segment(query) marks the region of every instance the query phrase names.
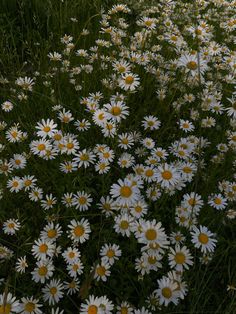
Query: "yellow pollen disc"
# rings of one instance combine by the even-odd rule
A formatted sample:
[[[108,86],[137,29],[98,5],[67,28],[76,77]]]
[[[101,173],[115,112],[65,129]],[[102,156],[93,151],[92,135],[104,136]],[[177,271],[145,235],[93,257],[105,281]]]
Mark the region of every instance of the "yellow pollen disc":
[[[120,73],[124,73],[125,71],[125,67],[124,66],[120,66],[119,65],[118,70]]]
[[[116,116],[120,115],[121,111],[121,108],[117,106],[113,106],[111,110],[111,114],[115,116]]]
[[[15,224],[13,223],[9,223],[8,226],[11,230],[12,229],[15,227]]]
[[[215,204],[218,205],[222,204],[222,200],[219,198],[215,198],[214,201]]]
[[[32,181],[28,179],[24,182],[25,186],[30,186],[32,182]]]
[[[0,308],[0,313],[3,314],[10,314],[11,312],[11,304],[7,304],[5,305],[1,305]]]
[[[120,228],[124,230],[128,229],[129,225],[130,224],[126,221],[121,221],[120,226]]]
[[[145,171],[145,175],[148,177],[152,177],[154,175],[154,171],[151,169],[149,169]]]
[[[66,149],[73,149],[74,148],[74,144],[72,143],[67,143],[66,147],[68,148]]]
[[[172,292],[170,288],[168,287],[166,287],[162,289],[162,295],[166,298],[168,299],[171,298],[172,294]]]
[[[97,267],[96,271],[98,275],[102,277],[103,276],[105,275],[106,270],[104,266],[100,266],[98,267]]]
[[[183,264],[184,263],[186,258],[184,254],[182,252],[178,252],[178,254],[177,252],[174,258],[176,263],[177,264]]]
[[[87,313],[90,314],[97,314],[98,313],[98,309],[97,306],[93,305],[90,305],[88,308]]]
[[[81,205],[82,205],[86,204],[87,198],[83,196],[81,196],[78,200],[80,204]]]
[[[170,171],[166,170],[161,173],[163,179],[168,180],[170,180],[172,177],[172,173]]]
[[[47,234],[49,238],[52,238],[56,237],[57,233],[58,232],[54,229],[49,229],[51,230],[48,230]]]
[[[157,233],[155,229],[148,229],[145,234],[146,239],[150,241],[152,241],[156,239],[157,237]]]
[[[69,117],[64,116],[63,118],[63,122],[66,123],[70,122],[69,121]]]
[[[70,259],[71,257],[71,259],[75,257],[75,253],[74,252],[70,252],[68,255]]]
[[[128,314],[128,310],[127,307],[122,307],[121,310],[121,314]]]
[[[32,313],[30,312],[33,312],[35,309],[35,304],[32,302],[27,302],[29,303],[25,304],[25,309],[24,307],[25,311]]]
[[[45,126],[43,129],[44,132],[48,133],[51,129],[49,126]]]
[[[98,116],[98,118],[99,120],[103,120],[104,118],[104,113],[100,113]]]
[[[183,172],[187,173],[191,173],[192,171],[193,170],[189,167],[187,166],[183,168]]]
[[[78,264],[74,264],[72,268],[73,268],[73,271],[77,271],[79,267]]]
[[[156,263],[157,260],[155,256],[149,256],[148,259],[148,263],[152,265]]]
[[[54,296],[57,292],[57,288],[55,287],[51,287],[50,289],[50,293]]]
[[[123,140],[122,138],[122,143],[126,145],[128,144],[128,140],[129,139],[125,138]]]
[[[106,153],[103,153],[103,157],[107,159],[108,157],[109,159],[110,155],[108,152],[104,152]]]
[[[195,206],[197,203],[195,199],[194,198],[190,198],[188,201],[189,205],[191,206]]]
[[[18,181],[14,181],[12,184],[13,187],[18,187],[19,184]]]
[[[183,125],[182,125],[184,129],[188,129],[189,128],[189,124],[187,123],[183,123]]]
[[[54,136],[54,140],[58,141],[61,140],[62,137],[61,134],[55,134]]]
[[[132,189],[128,186],[124,186],[120,188],[120,194],[122,197],[129,198],[132,194]]]
[[[40,254],[41,253],[46,253],[48,251],[48,247],[47,244],[41,244],[39,247]]]
[[[18,166],[19,165],[21,164],[21,160],[17,159],[16,158],[15,162]]]
[[[46,147],[45,144],[39,144],[37,147],[39,151],[41,151],[45,150]]]
[[[111,258],[114,257],[115,253],[112,249],[109,249],[106,254],[107,256],[107,257]]]
[[[187,63],[187,68],[191,70],[196,70],[198,66],[196,62],[195,61],[191,61]]]
[[[89,156],[86,154],[84,154],[80,156],[80,159],[83,161],[88,161],[89,160]]]
[[[75,236],[79,237],[83,235],[84,233],[84,228],[81,226],[77,226],[74,228],[74,232]]]
[[[129,85],[130,85],[134,82],[134,78],[133,77],[129,75],[129,77],[128,75],[125,79],[125,83]]]
[[[3,170],[3,172],[8,170],[10,168],[6,165],[1,165],[0,168],[2,172]]]
[[[142,207],[140,206],[135,206],[134,208],[137,213],[143,212],[142,211]]]
[[[201,35],[202,33],[203,32],[199,29],[196,29],[195,32],[196,35]]]
[[[207,235],[203,233],[200,233],[198,237],[199,242],[203,244],[207,244],[209,241],[209,239]]]
[[[15,138],[17,137],[18,133],[16,131],[12,131],[14,132],[11,132],[12,137]]]
[[[45,266],[41,266],[38,270],[38,274],[41,276],[46,276],[46,275],[48,271],[47,267]]]

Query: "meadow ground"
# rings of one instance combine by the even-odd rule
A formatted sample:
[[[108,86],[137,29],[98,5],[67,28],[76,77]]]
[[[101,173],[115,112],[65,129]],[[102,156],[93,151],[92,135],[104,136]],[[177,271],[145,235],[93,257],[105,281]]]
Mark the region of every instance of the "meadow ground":
[[[125,1],[121,4],[113,0],[1,0],[0,9],[0,298],[0,313],[39,313],[138,314],[164,313],[209,314],[236,314],[236,173],[236,99],[235,78],[236,72],[235,29],[236,1],[198,0],[194,2],[176,0],[146,1]]]

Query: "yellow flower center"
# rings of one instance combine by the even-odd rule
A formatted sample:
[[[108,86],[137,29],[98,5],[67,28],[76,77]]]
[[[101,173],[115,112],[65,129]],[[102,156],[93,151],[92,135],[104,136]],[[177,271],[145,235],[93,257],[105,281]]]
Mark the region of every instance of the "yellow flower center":
[[[111,110],[111,114],[115,116],[116,116],[120,115],[121,111],[121,108],[117,106],[113,106]]]
[[[215,198],[214,201],[215,204],[218,205],[222,204],[222,200],[219,198]]]
[[[128,229],[129,225],[129,223],[128,222],[124,220],[125,221],[121,221],[120,226],[120,228],[124,230]]]
[[[94,305],[90,305],[88,308],[87,312],[89,313],[87,314],[97,314],[98,313],[98,309],[97,306]]]
[[[48,271],[47,267],[45,266],[41,266],[38,270],[38,274],[41,276],[46,276],[46,275]]]
[[[172,294],[172,292],[170,288],[168,287],[166,287],[162,289],[162,295],[166,298],[168,299],[171,298]]]
[[[207,235],[203,233],[200,233],[198,237],[199,242],[203,244],[207,244],[209,241],[209,239]]]
[[[183,172],[187,173],[191,173],[192,171],[193,170],[189,167],[187,166],[183,168]]]
[[[106,270],[104,266],[100,266],[98,267],[97,267],[96,271],[98,275],[102,277],[103,276],[105,275]]]
[[[191,70],[196,70],[198,66],[196,62],[195,61],[191,61],[187,63],[187,68]]]
[[[120,188],[120,194],[122,197],[129,198],[132,194],[132,189],[128,186],[124,186]]]
[[[49,229],[51,230],[48,230],[47,234],[49,238],[52,238],[56,237],[57,233],[58,232],[54,229]]]
[[[155,172],[151,169],[149,169],[145,171],[145,175],[148,177],[152,177],[154,173]]]
[[[32,313],[30,312],[33,312],[35,309],[35,304],[32,302],[27,302],[29,303],[25,304],[25,309],[24,307],[25,311]]]
[[[145,234],[146,239],[150,241],[152,241],[156,239],[157,235],[157,233],[155,229],[148,229]]]
[[[168,180],[170,180],[172,177],[172,173],[170,171],[166,170],[161,173],[163,179]]]
[[[57,292],[57,288],[55,287],[51,287],[50,289],[50,293],[54,296]]]
[[[134,82],[134,78],[130,75],[125,78],[125,83],[129,85],[130,85]]]
[[[39,247],[39,249],[40,253],[46,253],[48,250],[48,245],[44,243],[45,244],[41,244]]]
[[[75,236],[79,237],[83,235],[84,234],[84,230],[83,226],[77,226],[74,228],[74,232]]]
[[[39,144],[37,147],[39,151],[41,151],[45,150],[46,147],[45,144]]]
[[[176,252],[175,259],[174,257],[176,264],[183,264],[184,263],[186,258],[184,254],[182,252],[178,252],[177,254]]]
[[[1,305],[0,308],[0,313],[3,314],[10,314],[11,312],[11,304],[7,304],[5,305]]]
[[[81,196],[78,200],[81,205],[82,205],[86,204],[87,200],[87,198],[83,196]]]
[[[74,148],[74,144],[72,143],[67,143],[66,147],[67,145],[67,149],[73,149]]]
[[[115,253],[112,249],[109,249],[106,254],[107,256],[107,257],[111,258],[114,257]]]
[[[45,126],[43,129],[44,132],[48,133],[51,129],[49,126]]]

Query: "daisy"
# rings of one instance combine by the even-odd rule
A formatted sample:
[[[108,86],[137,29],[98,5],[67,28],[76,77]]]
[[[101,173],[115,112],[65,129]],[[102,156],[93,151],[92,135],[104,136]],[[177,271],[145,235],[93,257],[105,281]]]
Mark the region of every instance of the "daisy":
[[[62,152],[60,153],[64,153],[68,155],[75,155],[77,151],[78,151],[80,147],[79,148],[79,143],[75,137],[75,136],[71,134],[68,134],[63,137],[63,138],[58,144],[58,149]]]
[[[114,308],[114,306],[112,302],[105,296],[101,296],[100,299],[100,304],[99,308],[105,313],[108,314],[110,314],[114,313],[112,311]]]
[[[55,250],[55,245],[52,241],[44,239],[38,239],[40,240],[35,240],[34,243],[35,243],[32,248],[32,253],[35,257],[36,259],[41,260],[46,260],[48,257],[51,258],[54,256]]]
[[[34,176],[27,175],[23,177],[22,176],[22,180],[23,186],[25,191],[27,191],[34,188],[35,186],[35,182],[36,184],[37,180]]]
[[[126,150],[127,149],[133,146],[134,144],[134,140],[131,134],[125,133],[121,133],[123,134],[118,135],[119,140],[118,141],[118,146]]]
[[[77,279],[73,279],[72,281],[68,282],[64,281],[63,283],[64,285],[64,289],[67,290],[67,295],[72,295],[78,292],[80,287],[79,286],[80,281]]]
[[[116,216],[114,220],[115,220],[114,228],[115,230],[118,234],[122,234],[122,236],[126,236],[129,237],[131,233],[131,223],[132,223],[134,218],[131,216],[127,214],[120,215]]]
[[[155,219],[151,221],[146,221],[142,223],[141,227],[141,231],[140,234],[137,235],[138,242],[141,243],[146,244],[155,243],[159,245],[161,247],[166,247],[169,243],[169,241],[167,241],[167,236],[164,229],[162,226],[161,222],[159,222],[157,223]]]
[[[129,314],[133,314],[133,307],[126,301],[122,301],[121,304],[116,307],[117,311],[116,314],[125,314],[123,313]]]
[[[91,195],[86,193],[83,190],[82,192],[78,192],[75,194],[73,194],[73,196],[72,205],[76,207],[74,208],[81,210],[79,211],[84,211],[88,210],[91,205],[91,204],[93,200],[91,197]]]
[[[105,122],[106,124],[108,120],[107,111],[106,113],[105,109],[98,109],[93,112],[93,116],[92,118],[95,124],[99,126],[104,126]]]
[[[75,125],[77,130],[82,132],[88,130],[90,128],[91,124],[88,120],[84,119],[80,120],[75,121],[74,125]]]
[[[126,91],[134,91],[140,84],[140,79],[137,75],[130,72],[131,73],[127,73],[123,74],[119,81],[119,86]]]
[[[121,251],[119,245],[113,244],[104,244],[100,250],[100,254],[102,262],[107,263],[108,263],[111,265],[113,265],[115,261],[119,259],[121,255]]]
[[[37,136],[44,138],[48,136],[49,138],[53,137],[53,136],[57,131],[57,124],[53,122],[55,121],[53,120],[47,119],[46,122],[43,118],[40,123],[39,121],[36,126],[37,132]]]
[[[74,206],[72,205],[73,201],[73,194],[71,193],[65,193],[62,197],[61,201],[63,205],[64,205],[68,208]]]
[[[26,166],[27,161],[25,156],[22,154],[15,154],[14,153],[13,158],[10,159],[10,162],[13,168],[16,169],[24,169]]]
[[[61,236],[63,232],[62,231],[61,226],[58,224],[53,223],[55,222],[49,222],[40,233],[40,237],[42,240],[51,241],[53,242],[54,241]]]
[[[107,118],[119,123],[121,120],[126,118],[129,114],[128,107],[121,101],[112,101],[111,99],[111,103],[103,105],[107,112]]]
[[[231,99],[227,98],[230,101],[231,105],[231,106],[225,109],[227,112],[227,114],[228,116],[234,118],[232,119],[236,119],[236,99],[234,98]]]
[[[180,295],[178,291],[177,290],[178,286],[177,283],[176,283],[167,277],[164,277],[156,282],[158,282],[158,289],[155,291],[157,296],[159,297],[159,301],[160,305],[164,304],[166,307],[169,303],[173,303],[176,305],[178,304]]]
[[[120,167],[123,168],[128,168],[132,167],[135,163],[135,159],[131,154],[127,153],[124,153],[119,157],[117,162]]]
[[[61,61],[62,59],[62,55],[60,53],[56,52],[51,52],[47,54],[49,55],[48,56],[50,60],[51,61]]]
[[[149,115],[151,116],[145,116],[142,122],[142,126],[144,127],[144,130],[149,130],[151,131],[159,129],[159,128],[161,124],[161,123],[155,116]]]
[[[5,101],[5,102],[1,104],[2,111],[3,110],[6,112],[10,112],[13,108],[14,107],[12,103],[9,101]]]
[[[177,169],[173,166],[166,163],[162,166],[159,166],[157,169],[157,182],[160,183],[162,188],[169,188],[174,186],[177,185],[177,184],[180,179],[180,177],[179,170]]]
[[[19,125],[14,125],[14,126],[8,129],[5,134],[6,134],[6,138],[9,142],[14,143],[19,142],[21,141],[23,136],[23,132],[19,129]]]
[[[74,119],[71,112],[69,111],[71,110],[66,111],[64,107],[63,110],[58,112],[58,119],[63,123],[67,124],[72,121],[74,120]]]
[[[136,185],[135,187],[128,179],[126,179],[123,181],[120,179],[119,179],[117,184],[113,184],[111,187],[110,193],[114,199],[115,197],[116,199],[116,201],[121,205],[130,205],[139,199],[139,190]]]
[[[200,248],[201,250],[201,252],[206,253],[213,252],[215,248],[217,240],[213,237],[216,236],[208,230],[207,227],[200,225],[198,229],[196,226],[193,226],[193,230],[191,231],[192,241],[192,242],[196,248]]]
[[[178,243],[175,248],[176,249],[172,249],[170,246],[170,252],[168,256],[169,262],[171,268],[175,268],[177,272],[178,271],[183,272],[184,269],[189,269],[189,265],[193,265],[193,261],[192,260],[193,258],[190,253],[190,252],[185,245],[181,249]]]
[[[30,200],[37,202],[38,201],[42,199],[43,197],[43,190],[40,188],[36,187],[34,188],[30,191],[29,196]]]
[[[200,64],[198,64],[198,59],[197,54],[193,55],[194,54],[185,54],[179,58],[177,65],[181,67],[185,67],[186,72],[189,73],[194,76],[194,75],[198,74],[198,70],[203,75],[207,68],[207,62],[201,58],[200,59]]]
[[[95,166],[95,171],[96,171],[100,174],[104,174],[108,172],[110,170],[110,166],[108,162],[104,162],[100,161],[96,163]]]
[[[90,295],[88,299],[84,301],[87,303],[82,303],[81,306],[80,310],[80,314],[102,314],[103,312],[100,308],[99,310],[100,302],[100,298],[96,297],[95,297],[92,295]]]
[[[52,279],[42,290],[43,295],[43,299],[46,303],[47,300],[49,303],[49,305],[54,305],[59,302],[62,297],[63,299],[64,291],[63,293],[64,288],[63,285],[60,280]]]
[[[110,264],[103,261],[100,265],[99,263],[95,268],[94,278],[98,281],[102,280],[103,282],[107,281],[107,277],[109,277],[111,273],[110,270]]]
[[[17,231],[20,229],[21,225],[19,221],[17,220],[19,219],[9,219],[3,223],[3,227],[2,228],[5,234],[12,235],[16,234],[16,230]]]
[[[106,215],[106,217],[108,217],[112,215],[113,213],[113,211],[116,207],[115,203],[111,197],[109,196],[108,195],[105,199],[105,197],[101,197],[100,201],[101,202],[97,204],[99,208],[102,212],[102,213]]]
[[[7,160],[0,160],[0,174],[3,174],[7,176],[13,171],[13,167],[10,161],[9,163]]]
[[[19,86],[24,90],[28,91],[32,91],[33,87],[34,83],[35,84],[34,80],[28,77],[21,77],[17,78],[17,79],[15,83]]]
[[[111,137],[113,138],[117,131],[116,125],[115,122],[108,121],[110,122],[107,122],[103,125],[101,130],[102,130],[103,135],[106,137]]]
[[[15,268],[17,272],[21,273],[25,273],[25,271],[28,266],[28,264],[26,260],[26,256],[24,256],[19,258],[18,258],[16,263],[16,267]]]
[[[156,181],[157,176],[157,172],[156,168],[155,168],[152,166],[147,166],[149,167],[145,167],[143,172],[142,177],[145,181],[149,183],[152,182]]]
[[[130,72],[131,68],[130,62],[129,64],[127,61],[123,60],[120,61],[117,61],[113,62],[112,67],[113,65],[113,67],[116,72],[121,74]]]
[[[45,195],[45,200],[41,200],[41,207],[45,210],[52,208],[53,208],[53,207],[57,202],[56,198],[52,196],[54,195],[50,194],[49,195]]]
[[[140,218],[147,214],[148,210],[148,206],[146,202],[145,201],[141,199],[142,200],[140,200],[133,204],[130,208],[130,212],[133,217]]]
[[[90,164],[93,164],[96,158],[92,151],[85,149],[75,154],[75,158],[73,158],[73,161],[78,164],[78,168],[82,167],[83,165],[86,169]]]
[[[83,272],[84,267],[83,264],[79,258],[77,260],[70,264],[68,264],[66,269],[67,269],[69,276],[73,277],[74,278],[78,277],[77,276],[82,274]]]
[[[17,176],[13,177],[13,178],[8,180],[7,183],[7,188],[11,189],[10,190],[10,192],[16,192],[16,193],[20,191],[23,187],[23,183],[21,178]]]
[[[65,173],[72,173],[72,172],[77,170],[77,164],[74,162],[70,161],[67,161],[60,163],[59,169],[61,169],[59,170]]]
[[[113,150],[109,148],[104,148],[103,150],[98,152],[97,154],[99,159],[101,160],[99,161],[106,162],[112,162],[114,159],[115,155]]]
[[[179,128],[185,132],[187,132],[185,133],[193,131],[195,127],[194,126],[192,122],[190,122],[187,120],[180,119],[178,123],[179,124]]]
[[[208,204],[214,208],[218,210],[222,210],[226,208],[227,204],[227,199],[225,198],[220,194],[214,194],[216,195],[212,195],[209,199]]]
[[[21,313],[24,314],[40,314],[43,312],[40,309],[41,306],[42,308],[42,304],[39,304],[39,300],[38,299],[34,299],[31,295],[30,299],[29,297],[25,298],[26,297],[21,298]]]
[[[40,140],[36,140],[31,142],[30,145],[30,149],[33,154],[38,155],[41,157],[45,156],[48,153],[46,152],[52,149],[52,145],[50,141],[48,140],[42,139]]]
[[[74,218],[71,222],[70,220],[70,225],[67,227],[71,230],[68,231],[69,235],[70,238],[76,243],[78,242],[83,243],[87,240],[89,239],[89,233],[91,233],[90,225],[87,219],[82,218],[80,221],[76,221]]]
[[[74,248],[70,247],[68,248],[64,251],[62,255],[67,264],[72,264],[78,260],[80,258],[81,254],[77,248]]]
[[[13,294],[9,292],[7,293],[0,294],[0,313],[6,314],[17,313],[21,312],[21,306],[18,300],[12,295]]]
[[[31,271],[33,281],[43,283],[45,283],[46,279],[47,279],[53,276],[54,266],[52,263],[52,261],[48,259],[45,260],[37,261],[36,266],[32,272]]]

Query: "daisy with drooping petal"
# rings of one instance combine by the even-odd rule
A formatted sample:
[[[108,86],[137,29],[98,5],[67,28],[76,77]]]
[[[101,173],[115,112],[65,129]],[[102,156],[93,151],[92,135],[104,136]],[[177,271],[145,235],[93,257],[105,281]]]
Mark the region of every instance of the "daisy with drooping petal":
[[[21,298],[21,313],[24,314],[40,314],[43,312],[40,309],[41,306],[42,308],[42,304],[39,304],[39,300],[38,299],[34,299],[32,295],[31,297],[26,297]]]
[[[17,260],[16,264],[16,268],[15,266],[17,272],[21,273],[25,273],[25,271],[28,266],[28,264],[26,260],[26,256],[22,256],[24,257],[19,257]]]

